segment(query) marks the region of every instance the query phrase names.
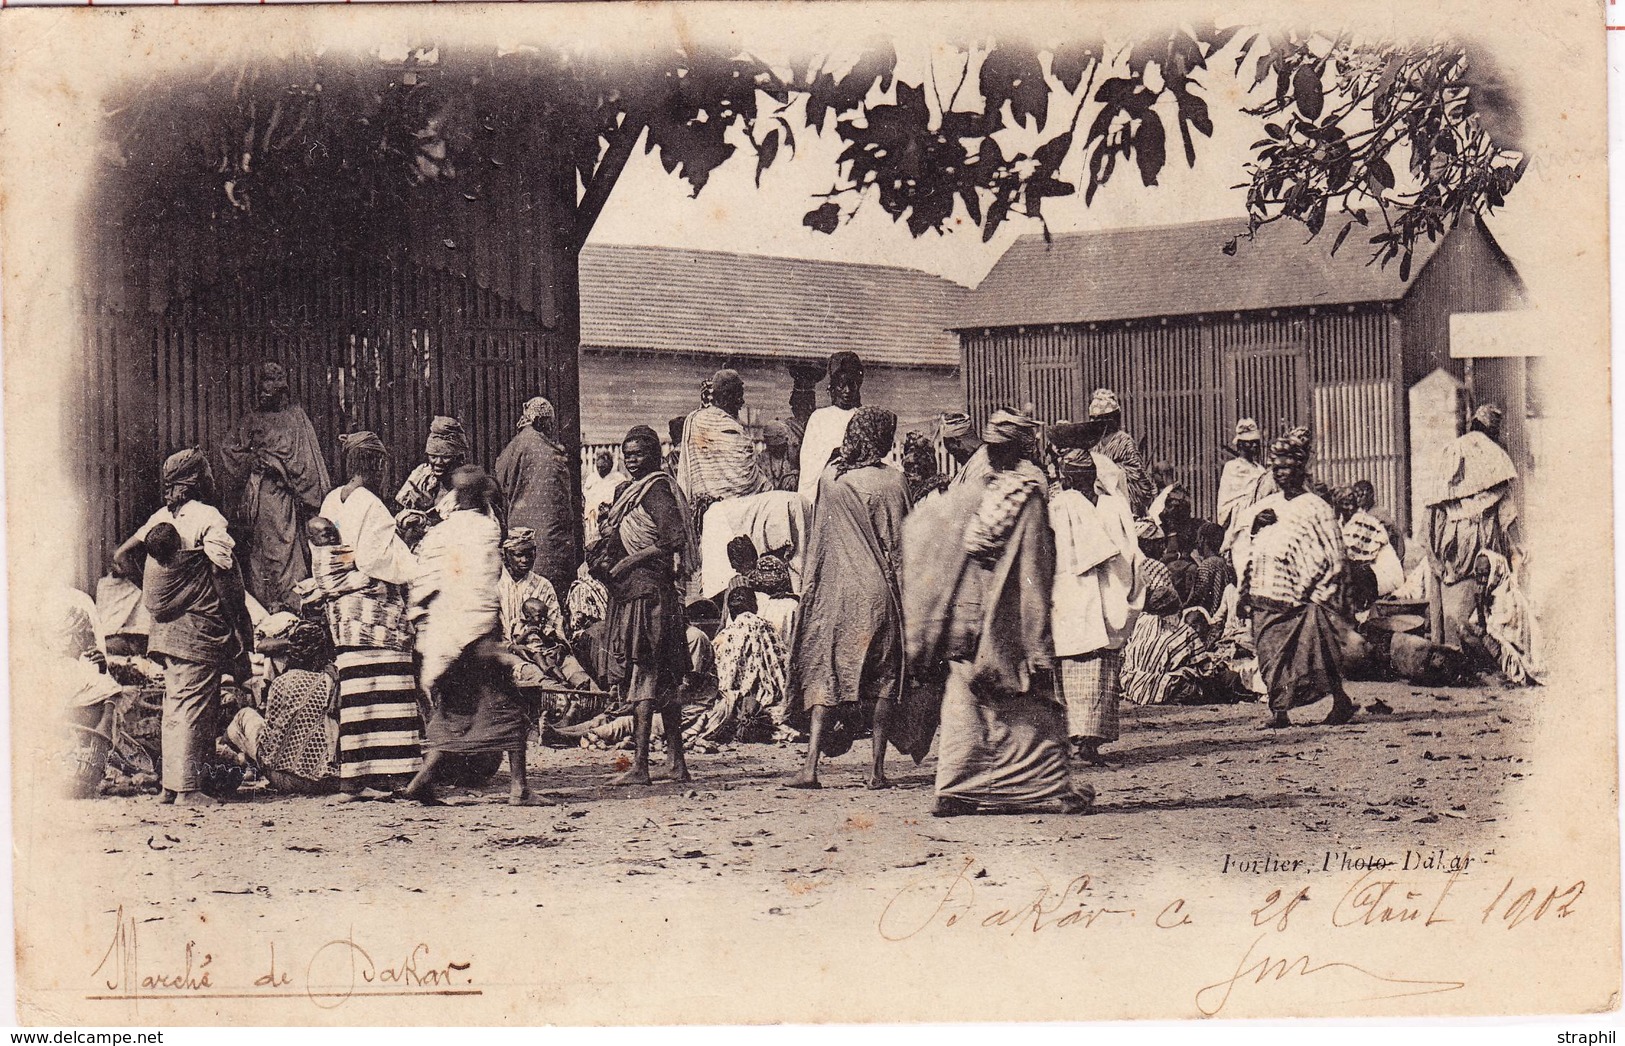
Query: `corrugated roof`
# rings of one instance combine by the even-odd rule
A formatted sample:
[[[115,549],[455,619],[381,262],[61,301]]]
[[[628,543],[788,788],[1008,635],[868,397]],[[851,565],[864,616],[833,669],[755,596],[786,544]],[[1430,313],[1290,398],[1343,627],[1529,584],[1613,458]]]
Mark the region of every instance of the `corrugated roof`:
[[[925,272],[883,266],[647,246],[588,244],[580,257],[583,346],[687,353],[823,359],[837,350],[854,350],[868,363],[958,366],[957,338],[948,331],[968,289]]]
[[[1339,225],[1308,242],[1303,226],[1284,222],[1265,226],[1251,242],[1243,238],[1234,257],[1223,254],[1224,242],[1246,228],[1244,221],[1224,220],[1172,225],[1056,235],[1049,246],[1039,234],[1020,237],[967,297],[955,328],[1087,322],[1245,310],[1398,300],[1408,287],[1399,278],[1397,261],[1384,266],[1370,263],[1369,236],[1352,231],[1334,258],[1328,250]],[[1414,281],[1438,246],[1425,241],[1417,247],[1411,275]]]

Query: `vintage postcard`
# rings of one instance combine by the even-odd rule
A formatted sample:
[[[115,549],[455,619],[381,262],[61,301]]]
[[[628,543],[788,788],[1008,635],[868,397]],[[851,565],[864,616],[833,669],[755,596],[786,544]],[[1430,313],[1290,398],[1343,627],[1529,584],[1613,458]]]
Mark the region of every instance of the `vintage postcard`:
[[[1602,4],[855,2],[16,9],[0,12],[0,223],[17,979],[22,1022],[74,1024],[633,1024],[1501,1015],[1612,1010],[1621,983]]]

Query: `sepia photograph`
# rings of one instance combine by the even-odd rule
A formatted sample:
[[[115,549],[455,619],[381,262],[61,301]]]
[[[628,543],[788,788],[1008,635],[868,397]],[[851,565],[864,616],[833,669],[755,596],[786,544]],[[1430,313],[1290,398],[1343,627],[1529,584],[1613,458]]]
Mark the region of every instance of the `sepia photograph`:
[[[819,1023],[1583,1014],[1617,1009],[1621,977],[1603,18],[1596,2],[1409,5],[857,2],[9,9],[0,14],[0,227],[18,1020],[24,1024],[315,1025]]]

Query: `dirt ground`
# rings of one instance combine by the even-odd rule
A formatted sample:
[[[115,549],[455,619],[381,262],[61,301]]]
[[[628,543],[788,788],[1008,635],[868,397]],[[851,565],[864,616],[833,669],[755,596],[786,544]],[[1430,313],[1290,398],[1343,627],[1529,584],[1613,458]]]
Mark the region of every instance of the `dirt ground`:
[[[977,855],[1004,854],[1043,865],[1086,856],[1091,868],[1125,882],[1175,852],[1185,866],[1221,869],[1225,857],[1276,851],[1313,856],[1342,847],[1493,848],[1499,836],[1498,820],[1530,773],[1521,739],[1529,736],[1535,691],[1488,688],[1420,691],[1401,684],[1351,684],[1351,694],[1363,707],[1380,698],[1392,714],[1363,713],[1345,728],[1319,726],[1324,705],[1295,712],[1305,724],[1283,732],[1261,732],[1262,705],[1143,708],[1124,704],[1122,740],[1106,750],[1115,765],[1082,772],[1099,793],[1092,815],[1031,814],[932,819],[933,758],[917,767],[893,752],[889,762],[897,788],[875,794],[862,787],[867,742],[825,766],[823,791],[796,791],[780,785],[802,754],[795,748],[752,744],[693,758],[694,783],[635,790],[605,787],[620,753],[549,749],[531,754],[531,787],[559,802],[554,808],[509,808],[505,768],[483,789],[446,790],[444,808],[402,802],[338,804],[332,798],[287,798],[251,788],[233,803],[202,813],[161,806],[152,798],[94,800],[99,842],[95,882],[137,882],[154,918],[205,897],[216,907],[294,900],[290,895],[366,891],[370,903],[453,897],[464,900],[587,885],[640,897],[727,878],[764,914],[793,915],[821,887],[892,882]],[[163,900],[165,881],[175,883],[175,897]]]

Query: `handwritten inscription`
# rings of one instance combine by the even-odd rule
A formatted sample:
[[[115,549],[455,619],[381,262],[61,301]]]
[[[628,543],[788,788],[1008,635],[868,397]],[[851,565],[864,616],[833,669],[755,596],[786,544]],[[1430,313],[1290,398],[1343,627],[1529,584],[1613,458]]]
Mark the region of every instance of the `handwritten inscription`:
[[[324,943],[303,961],[288,965],[271,942],[262,965],[244,965],[242,975],[223,972],[224,960],[190,940],[143,953],[137,920],[118,908],[109,945],[91,974],[97,991],[90,999],[185,998],[306,998],[319,1008],[333,1009],[353,998],[374,996],[436,995],[451,996],[482,994],[474,985],[471,962],[438,959],[427,942],[414,942],[393,953],[377,953],[357,942],[353,933]]]
[[[1584,879],[1538,885],[1511,877],[1493,880],[1467,876],[1479,860],[1473,855],[1411,849],[1394,860],[1375,855],[1326,856],[1317,862],[1273,857],[1255,859],[1275,872],[1301,876],[1295,884],[1267,888],[1247,910],[1248,934],[1239,958],[1221,965],[1224,972],[1196,988],[1193,1000],[1198,1013],[1215,1017],[1240,997],[1306,985],[1318,999],[1352,1002],[1407,998],[1463,990],[1468,982],[1446,970],[1416,969],[1409,937],[1388,962],[1353,961],[1338,949],[1355,943],[1352,934],[1379,942],[1400,931],[1444,932],[1432,929],[1448,923],[1465,932],[1510,931],[1556,923],[1577,914],[1586,886]],[[1089,874],[1078,874],[1059,887],[1046,879],[1026,886],[988,885],[972,857],[947,870],[915,879],[893,896],[880,914],[877,930],[886,941],[904,942],[930,932],[1002,932],[1027,936],[1093,928],[1144,925],[1153,932],[1196,926],[1221,928],[1235,913],[1201,910],[1187,898],[1111,906],[1100,899],[1104,888]],[[1333,866],[1359,872],[1351,879],[1326,875]],[[1251,871],[1231,863],[1224,871]]]

